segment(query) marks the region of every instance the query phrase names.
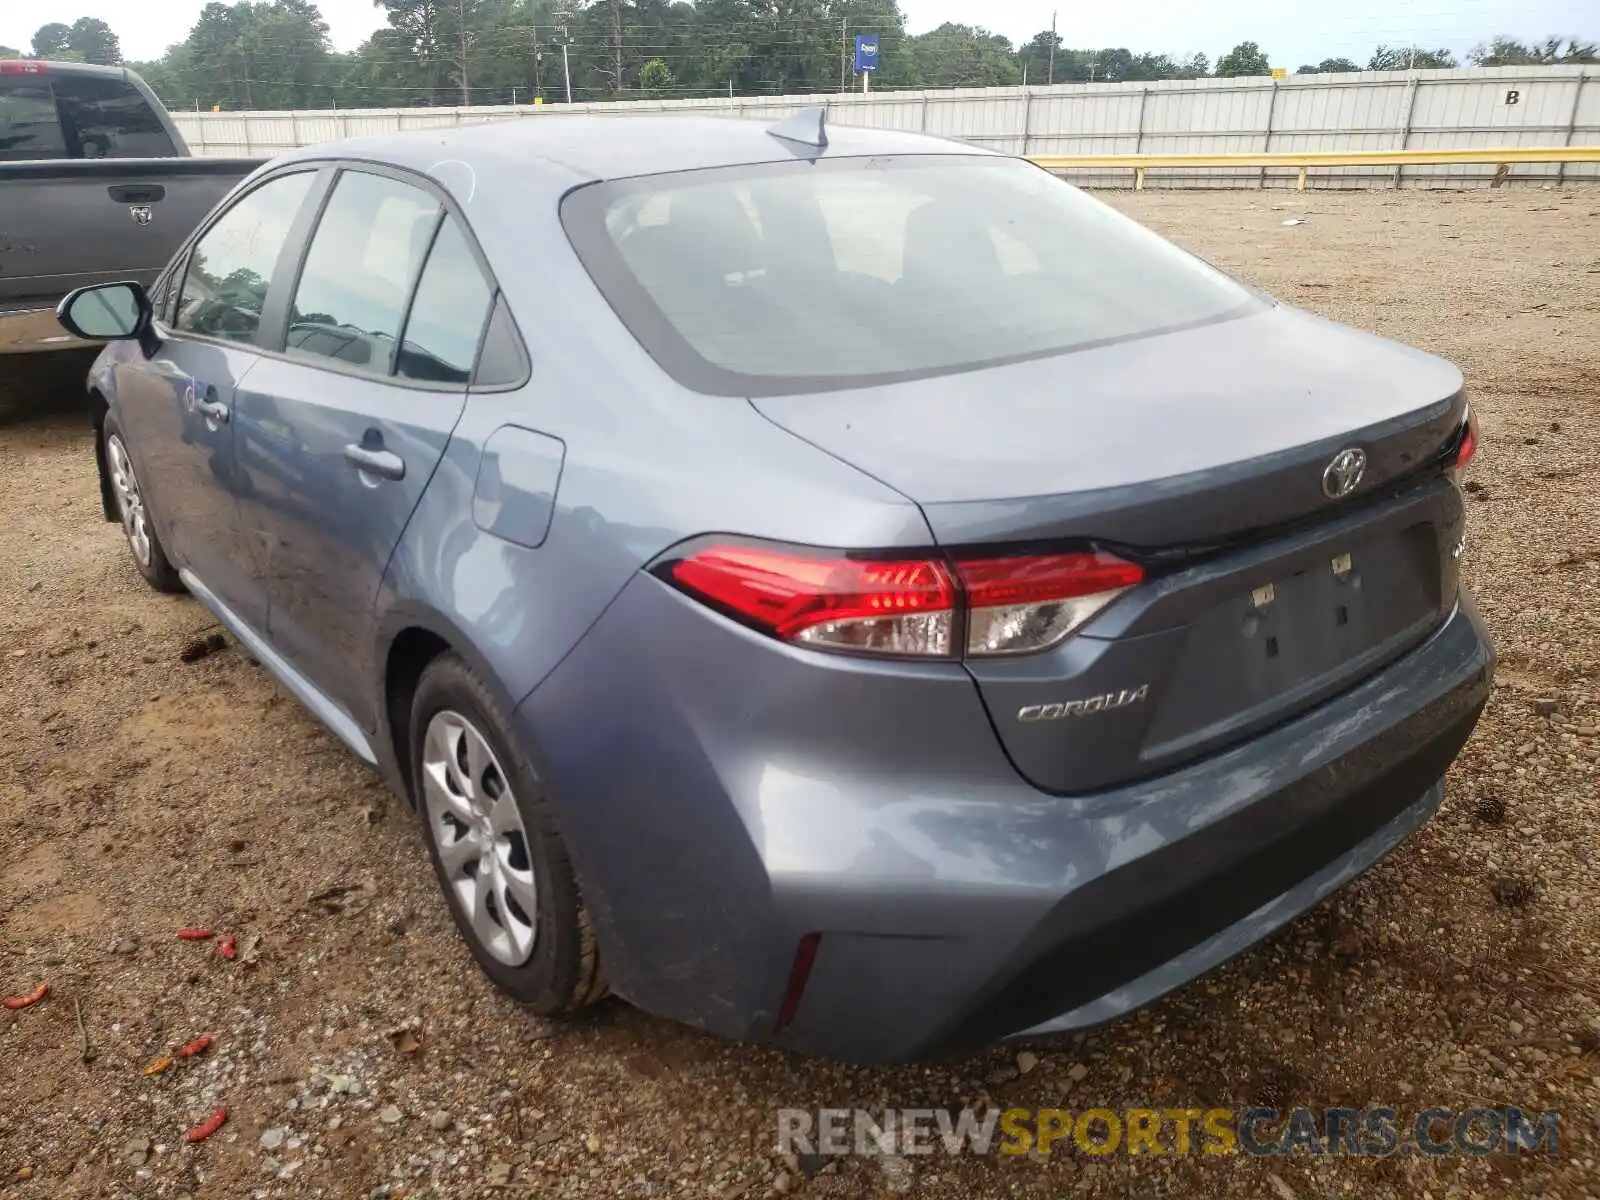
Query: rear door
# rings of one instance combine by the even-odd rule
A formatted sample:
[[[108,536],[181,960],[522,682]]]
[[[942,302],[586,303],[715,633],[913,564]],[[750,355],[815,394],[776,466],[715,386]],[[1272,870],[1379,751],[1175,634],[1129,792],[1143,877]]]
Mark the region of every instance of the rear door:
[[[291,259],[295,219],[313,197],[318,172],[305,169],[272,177],[238,198],[197,238],[185,261],[158,292],[157,351],[121,362],[116,369],[116,415],[129,439],[137,470],[163,542],[175,565],[191,571],[209,591],[254,628],[265,625],[266,594],[261,566],[239,525],[233,415],[239,384],[260,361],[262,323],[272,283]]]
[[[462,411],[495,290],[463,226],[430,183],[403,174],[351,169],[341,173],[323,210],[283,319],[282,351],[252,372],[238,399],[241,466],[253,484],[242,508],[253,539],[266,550],[271,592],[270,635],[275,646],[313,683],[367,729],[375,720],[370,701],[372,617],[377,590],[388,562]]]

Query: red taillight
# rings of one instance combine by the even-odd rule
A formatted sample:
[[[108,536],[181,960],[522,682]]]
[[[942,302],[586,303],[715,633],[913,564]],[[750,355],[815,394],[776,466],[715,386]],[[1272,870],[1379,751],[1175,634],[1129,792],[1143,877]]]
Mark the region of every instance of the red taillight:
[[[1477,440],[1475,423],[1469,417],[1455,459],[1454,465],[1457,470],[1465,467],[1475,455],[1477,447]]]
[[[777,1015],[775,1030],[783,1030],[793,1021],[810,975],[820,943],[821,933],[810,933],[800,938],[791,968],[788,984]]]
[[[817,647],[886,655],[947,658],[956,656],[955,633],[959,616],[966,614],[966,654],[974,656],[1013,654],[1043,649],[1060,641],[1123,591],[1143,580],[1141,567],[1100,552],[957,560],[951,567],[940,560],[847,557],[748,545],[719,544],[699,550],[672,564],[670,578],[684,590],[781,639]]]
[[[48,67],[45,63],[33,60],[21,59],[0,60],[0,75],[14,75],[18,74],[33,75],[48,74]]]
[[[967,653],[974,656],[1023,653],[1041,649],[1060,641],[1125,590],[1143,581],[1142,567],[1099,551],[1038,556],[1027,556],[958,562],[957,571],[964,585],[969,611]]]
[[[878,561],[808,555],[762,547],[719,545],[696,553],[672,565],[672,577],[679,585],[786,640],[880,653],[943,656],[950,654],[956,589],[944,565],[932,560]]]

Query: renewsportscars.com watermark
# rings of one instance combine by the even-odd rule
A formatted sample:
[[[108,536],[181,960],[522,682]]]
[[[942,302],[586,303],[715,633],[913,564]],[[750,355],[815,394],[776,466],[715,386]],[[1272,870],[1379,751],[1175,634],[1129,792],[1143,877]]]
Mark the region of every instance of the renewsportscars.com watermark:
[[[785,1109],[778,1112],[779,1152],[798,1155],[959,1154],[1046,1155],[1063,1152],[1093,1155],[1246,1155],[1264,1157],[1295,1153],[1373,1157],[1403,1154],[1480,1156],[1529,1152],[1558,1153],[1559,1110],[1526,1111],[1514,1107],[1426,1108],[1405,1119],[1395,1108],[1295,1108],[1284,1111],[1260,1107],[1239,1110],[1223,1108],[1036,1109],[1020,1108],[976,1110],[922,1109]]]

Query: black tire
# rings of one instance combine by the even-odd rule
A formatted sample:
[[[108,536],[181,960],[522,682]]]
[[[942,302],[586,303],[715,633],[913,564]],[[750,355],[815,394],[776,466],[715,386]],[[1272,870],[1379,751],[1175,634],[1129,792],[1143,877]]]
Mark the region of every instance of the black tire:
[[[409,758],[417,808],[435,872],[455,923],[484,972],[501,989],[545,1017],[570,1013],[597,1001],[606,994],[598,947],[565,845],[561,839],[541,781],[509,737],[510,722],[482,682],[456,654],[447,652],[434,660],[422,673],[414,694],[409,731]],[[532,918],[534,937],[530,956],[518,966],[508,963],[492,953],[475,930],[441,858],[439,839],[443,835],[431,812],[424,784],[424,754],[428,728],[437,715],[454,712],[482,734],[508,781],[526,836],[526,857],[531,864],[538,911]]]
[[[186,590],[176,570],[169,560],[157,533],[143,489],[134,473],[126,449],[127,440],[114,415],[108,412],[101,429],[102,447],[108,472],[116,474],[113,442],[120,446],[134,492],[142,509],[142,531],[148,542],[148,554],[141,555],[133,523],[129,516],[128,501],[123,491],[113,482],[112,491],[127,546],[134,564],[149,585],[159,592],[175,594]]]

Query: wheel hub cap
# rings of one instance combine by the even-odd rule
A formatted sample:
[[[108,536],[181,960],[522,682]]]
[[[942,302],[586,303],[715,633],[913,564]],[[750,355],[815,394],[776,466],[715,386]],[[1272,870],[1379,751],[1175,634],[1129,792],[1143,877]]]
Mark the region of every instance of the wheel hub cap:
[[[516,967],[532,955],[536,935],[537,891],[527,834],[507,775],[482,732],[460,714],[447,710],[436,713],[427,726],[423,748],[422,785],[426,814],[451,895],[480,946],[496,960]]]
[[[106,447],[109,472],[123,530],[133,553],[141,565],[150,566],[152,548],[146,514],[137,480],[127,450],[120,437],[114,434],[108,439]]]

